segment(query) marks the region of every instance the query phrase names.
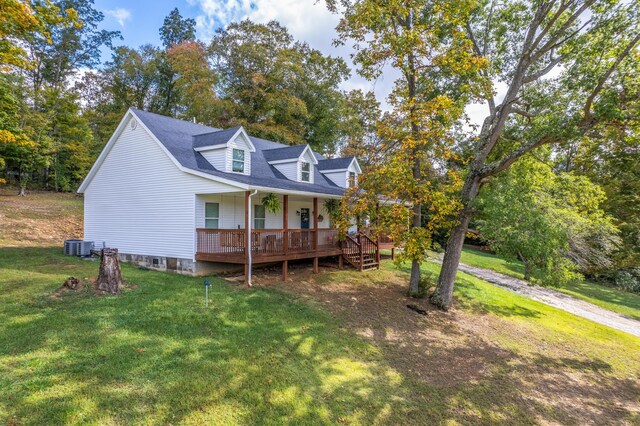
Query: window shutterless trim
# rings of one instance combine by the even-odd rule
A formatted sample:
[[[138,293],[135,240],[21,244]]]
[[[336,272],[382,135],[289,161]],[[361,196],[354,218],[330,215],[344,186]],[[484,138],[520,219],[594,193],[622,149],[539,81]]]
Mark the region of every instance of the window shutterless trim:
[[[239,173],[244,173],[246,164],[245,163],[245,151],[241,149],[232,148],[232,171]]]

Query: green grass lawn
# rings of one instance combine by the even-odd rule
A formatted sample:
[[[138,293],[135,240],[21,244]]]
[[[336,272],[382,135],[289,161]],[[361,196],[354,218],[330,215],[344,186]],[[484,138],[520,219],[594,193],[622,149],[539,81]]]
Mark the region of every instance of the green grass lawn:
[[[401,377],[382,362],[377,348],[341,330],[336,322],[326,314],[274,291],[247,291],[214,278],[209,309],[204,309],[204,288],[200,279],[143,270],[125,265],[122,272],[136,287],[119,296],[94,297],[91,290],[51,297],[67,276],[95,277],[98,263],[61,256],[58,249],[2,249],[0,256],[0,422],[40,424],[85,423],[109,424],[154,423],[226,424],[307,422],[332,423],[344,418],[366,424],[379,420],[397,422],[417,407],[406,403],[406,388]]]
[[[244,289],[225,281],[213,279],[210,308],[205,309],[202,279],[142,270],[124,264],[123,273],[132,286],[119,296],[95,296],[89,287],[77,292],[58,290],[67,276],[95,277],[98,263],[62,256],[60,248],[0,248],[0,422],[11,424],[397,424],[452,423],[536,423],[536,419],[567,420],[555,405],[530,401],[526,366],[597,375],[597,383],[614,392],[629,392],[640,372],[640,360],[628,355],[640,352],[640,339],[590,322],[461,274],[456,293],[461,314],[505,322],[488,337],[503,349],[506,360],[487,359],[490,376],[461,386],[437,386],[400,373],[385,357],[385,349],[351,333],[340,320],[314,305],[290,295],[267,289]],[[383,280],[400,273],[387,261],[382,270],[366,274],[350,271],[323,275],[326,286],[344,280]],[[447,362],[446,351],[432,345],[431,363]],[[640,418],[622,411],[623,418],[632,422]],[[438,266],[429,263],[426,267],[435,273]]]
[[[603,285],[588,281],[583,281],[569,284],[563,287],[555,288],[557,290],[602,307],[629,317],[640,320],[640,295],[624,291],[608,286]],[[466,247],[462,251],[461,262],[468,265],[480,267],[493,270],[500,273],[522,279],[524,270],[523,265],[519,262],[509,262],[493,254]]]
[[[468,274],[459,273],[455,293],[458,305],[465,310],[477,313],[492,313],[503,318],[507,318],[509,322],[518,325],[519,332],[516,336],[508,333],[496,336],[506,346],[520,352],[524,351],[533,353],[540,349],[539,342],[563,342],[571,347],[572,352],[583,355],[587,359],[606,359],[609,366],[631,375],[639,374],[634,371],[640,367],[640,359],[629,359],[628,353],[617,352],[624,349],[617,344],[624,342],[623,346],[630,345],[626,348],[635,350],[636,345],[640,351],[640,338],[610,328],[495,286]],[[440,265],[428,262],[424,268],[435,276],[439,273]],[[549,350],[553,350],[550,345]]]
[[[511,276],[522,279],[524,275],[524,268],[521,262],[509,262],[497,256],[487,252],[474,249],[468,247],[464,247],[462,252],[460,261],[465,264],[492,270]]]

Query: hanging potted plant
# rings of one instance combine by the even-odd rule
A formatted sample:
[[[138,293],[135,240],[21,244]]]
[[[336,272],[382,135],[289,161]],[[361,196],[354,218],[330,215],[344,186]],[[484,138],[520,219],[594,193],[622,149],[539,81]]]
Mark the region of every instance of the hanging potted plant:
[[[335,199],[327,199],[324,203],[324,209],[328,214],[330,222],[330,226],[333,227],[338,221],[341,215],[341,211],[340,204],[339,200]]]
[[[263,197],[261,201],[263,206],[265,207],[265,210],[271,213],[276,214],[280,211],[282,207],[279,196],[273,193],[269,193]]]

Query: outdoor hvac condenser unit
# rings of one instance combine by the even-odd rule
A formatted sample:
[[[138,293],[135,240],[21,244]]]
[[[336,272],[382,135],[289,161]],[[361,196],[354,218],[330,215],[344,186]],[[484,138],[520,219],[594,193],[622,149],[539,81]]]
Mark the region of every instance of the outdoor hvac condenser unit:
[[[72,256],[90,256],[91,252],[94,248],[94,241],[72,240],[65,240],[64,245],[64,254]]]

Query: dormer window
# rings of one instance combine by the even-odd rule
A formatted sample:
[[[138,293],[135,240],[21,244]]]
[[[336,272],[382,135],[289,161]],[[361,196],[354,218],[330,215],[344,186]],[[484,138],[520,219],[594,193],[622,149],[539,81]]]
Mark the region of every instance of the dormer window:
[[[239,173],[244,173],[245,167],[245,151],[240,149],[233,148],[232,153],[232,171]]]
[[[297,145],[265,150],[263,152],[264,159],[288,179],[295,182],[299,182],[314,183],[314,165],[318,164],[318,160],[311,149],[309,145]]]
[[[338,186],[344,188],[352,188],[357,186],[358,180],[358,175],[362,173],[362,171],[355,157],[342,157],[344,158],[321,159],[318,163],[317,169],[325,177]]]
[[[310,182],[310,172],[311,168],[310,167],[310,163],[306,162],[302,162],[301,165],[301,180],[304,182]]]
[[[351,188],[356,186],[356,173],[354,172],[349,172],[348,179],[348,187]]]

